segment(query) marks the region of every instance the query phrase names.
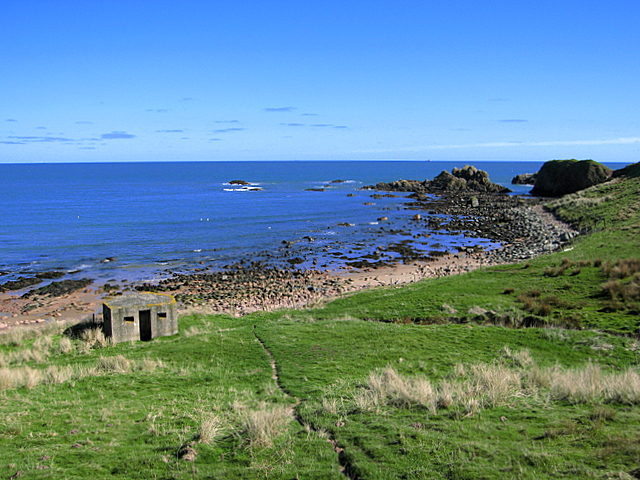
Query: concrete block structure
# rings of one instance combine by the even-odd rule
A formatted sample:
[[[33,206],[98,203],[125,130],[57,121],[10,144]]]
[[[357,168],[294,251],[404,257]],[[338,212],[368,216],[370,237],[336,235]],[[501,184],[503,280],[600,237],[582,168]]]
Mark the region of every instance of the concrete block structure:
[[[104,331],[105,336],[111,338],[112,342],[134,341],[138,340],[147,341],[157,337],[178,334],[177,308],[176,301],[171,295],[156,293],[141,293],[120,296],[103,303]]]

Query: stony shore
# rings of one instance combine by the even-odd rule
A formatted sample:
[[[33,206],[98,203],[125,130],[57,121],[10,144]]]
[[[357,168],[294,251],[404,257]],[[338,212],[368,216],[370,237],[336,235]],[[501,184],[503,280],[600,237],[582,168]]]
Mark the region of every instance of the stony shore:
[[[519,262],[546,253],[567,247],[578,233],[543,210],[543,199],[511,196],[504,193],[464,192],[441,192],[437,197],[427,193],[412,193],[405,208],[415,211],[412,222],[413,236],[420,236],[420,232],[441,231],[473,238],[486,238],[502,245],[499,249],[486,250],[476,247],[460,247],[455,251],[426,255],[411,248],[410,243],[380,246],[376,255],[368,255],[354,266],[344,266],[336,270],[283,268],[253,261],[241,262],[219,271],[205,271],[186,274],[177,272],[162,282],[115,287],[107,285],[85,287],[77,291],[56,296],[44,292],[38,295],[15,292],[0,293],[0,310],[4,315],[0,320],[0,331],[16,325],[35,325],[48,322],[78,320],[100,312],[102,298],[132,291],[165,291],[175,295],[183,312],[196,311],[242,315],[253,311],[292,308],[315,304],[358,289],[416,281],[423,278],[464,273],[482,266]]]

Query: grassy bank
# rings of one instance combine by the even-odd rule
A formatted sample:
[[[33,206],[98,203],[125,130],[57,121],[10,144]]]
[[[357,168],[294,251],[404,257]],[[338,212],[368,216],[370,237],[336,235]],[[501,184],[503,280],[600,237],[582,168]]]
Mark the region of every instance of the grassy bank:
[[[626,478],[640,466],[640,412],[638,270],[640,221],[638,199],[640,181],[633,179],[603,186],[553,202],[550,207],[589,234],[577,239],[572,249],[519,264],[476,270],[470,274],[360,292],[315,309],[257,313],[240,318],[194,315],[180,319],[180,335],[152,341],[109,345],[99,332],[89,330],[74,340],[56,331],[42,331],[38,336],[14,333],[0,337],[0,476],[22,478],[271,478],[463,479]]]

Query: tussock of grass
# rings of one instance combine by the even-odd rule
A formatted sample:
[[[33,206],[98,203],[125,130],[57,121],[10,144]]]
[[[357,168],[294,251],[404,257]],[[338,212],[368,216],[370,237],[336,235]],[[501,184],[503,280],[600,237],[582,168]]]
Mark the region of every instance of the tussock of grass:
[[[263,405],[262,408],[255,410],[248,410],[241,416],[242,434],[248,441],[252,447],[269,447],[273,445],[274,440],[285,432],[289,423],[293,420],[291,406],[278,404],[276,405]]]
[[[119,373],[127,373],[131,371],[132,367],[131,361],[130,361],[122,355],[118,355],[116,356],[104,357],[100,357],[97,364],[97,370],[99,371]]]
[[[573,267],[574,267],[575,263],[567,258],[563,258],[559,266],[557,267],[546,267],[543,272],[543,275],[547,277],[556,277],[564,275],[566,271]],[[570,275],[576,275],[580,273],[578,270],[577,274],[575,269]]]
[[[513,367],[520,368],[528,368],[534,366],[535,362],[530,353],[527,349],[515,351],[512,351],[508,346],[504,346],[502,350],[502,355],[500,361],[506,365]]]
[[[224,435],[227,429],[227,426],[219,414],[209,413],[202,416],[200,424],[198,438],[202,443],[209,444],[213,443],[218,439]]]
[[[63,336],[64,337],[61,337],[59,342],[58,345],[59,352],[63,354],[67,354],[73,351],[73,344],[71,340],[67,337]]]
[[[429,380],[423,377],[412,378],[404,377],[398,374],[392,367],[388,367],[381,373],[374,373],[370,374],[367,384],[367,392],[358,399],[361,406],[368,410],[376,409],[381,405],[392,405],[400,407],[420,406],[430,410],[435,411],[435,403],[437,399],[433,388]]]
[[[85,330],[81,333],[81,337],[82,341],[86,344],[87,348],[103,348],[111,344],[110,339],[106,338],[101,328],[91,328]]]

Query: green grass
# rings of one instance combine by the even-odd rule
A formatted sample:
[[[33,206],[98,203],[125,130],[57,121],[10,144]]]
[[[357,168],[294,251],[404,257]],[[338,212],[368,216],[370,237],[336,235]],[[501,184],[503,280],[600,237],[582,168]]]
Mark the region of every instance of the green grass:
[[[256,313],[242,318],[194,315],[180,319],[180,335],[143,342],[110,345],[96,332],[88,332],[83,339],[70,339],[58,332],[0,335],[0,477],[41,478],[145,478],[184,479],[201,478],[526,479],[625,478],[640,465],[640,387],[637,382],[640,354],[638,300],[634,289],[638,279],[633,266],[639,255],[638,178],[591,189],[549,207],[591,233],[574,242],[573,249],[520,264],[481,269],[461,276],[427,280],[410,285],[375,289],[346,296],[316,309]],[[273,379],[273,361],[279,378]]]

